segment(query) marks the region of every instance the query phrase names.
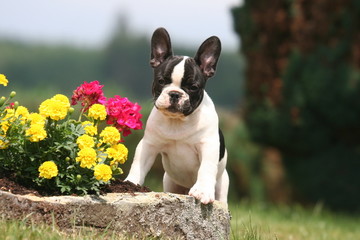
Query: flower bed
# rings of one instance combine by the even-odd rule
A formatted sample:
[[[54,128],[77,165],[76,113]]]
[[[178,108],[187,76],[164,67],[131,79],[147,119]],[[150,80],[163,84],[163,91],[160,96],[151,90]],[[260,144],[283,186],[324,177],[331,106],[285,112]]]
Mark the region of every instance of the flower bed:
[[[101,190],[117,179],[123,173],[120,165],[126,163],[128,152],[122,137],[131,134],[131,130],[141,129],[142,125],[140,112],[141,108],[137,103],[132,103],[126,98],[115,96],[111,98],[106,98],[98,81],[94,81],[89,83],[85,82],[74,91],[70,101],[68,97],[58,94],[53,97],[42,102],[39,107],[39,111],[31,114],[26,107],[22,106],[17,102],[10,103],[17,93],[12,92],[8,98],[4,97],[0,98],[0,172],[12,177],[15,181],[27,186],[49,194],[75,195],[100,194]],[[73,118],[74,109],[71,105],[82,104],[78,120]],[[0,73],[0,84],[7,86],[8,81],[4,75]],[[82,121],[82,117],[87,119]]]
[[[31,195],[39,197],[54,196],[54,194],[51,194],[28,187],[22,185],[12,179],[12,176],[6,176],[0,173],[0,191],[2,191],[18,195]],[[149,188],[145,186],[136,185],[128,181],[124,181],[117,179],[110,182],[112,183],[105,186],[101,189],[101,194],[114,193],[128,193],[132,194],[139,193],[152,192]]]

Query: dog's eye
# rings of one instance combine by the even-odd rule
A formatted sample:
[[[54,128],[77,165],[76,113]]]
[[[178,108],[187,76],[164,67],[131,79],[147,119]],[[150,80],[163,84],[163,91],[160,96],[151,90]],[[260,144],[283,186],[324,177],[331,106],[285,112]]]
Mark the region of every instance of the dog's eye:
[[[191,91],[196,91],[200,88],[196,85],[192,85],[190,88]]]
[[[159,81],[158,79],[158,83],[161,85],[164,85],[165,84],[165,80],[161,79]]]

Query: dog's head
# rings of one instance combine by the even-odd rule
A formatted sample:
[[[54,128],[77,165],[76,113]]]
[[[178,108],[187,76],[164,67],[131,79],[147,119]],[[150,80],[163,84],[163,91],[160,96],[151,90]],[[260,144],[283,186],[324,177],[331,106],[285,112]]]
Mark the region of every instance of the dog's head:
[[[154,79],[152,89],[155,102],[155,107],[168,116],[174,118],[179,118],[190,115],[200,104],[203,98],[205,86],[208,78],[212,77],[215,73],[218,60],[221,50],[221,43],[218,37],[213,36],[204,41],[198,50],[194,58],[183,56],[174,56],[172,50],[170,38],[168,32],[163,28],[158,28],[153,34],[151,42],[151,58],[150,63],[154,70]]]

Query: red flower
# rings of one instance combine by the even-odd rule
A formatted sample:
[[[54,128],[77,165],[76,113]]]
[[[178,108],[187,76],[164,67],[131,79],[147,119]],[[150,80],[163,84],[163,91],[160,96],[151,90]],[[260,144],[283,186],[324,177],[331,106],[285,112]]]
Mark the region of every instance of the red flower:
[[[72,105],[76,105],[80,100],[82,106],[84,107],[83,111],[87,111],[89,107],[96,103],[104,103],[106,100],[105,96],[104,96],[102,88],[103,88],[103,85],[99,85],[99,81],[95,81],[88,83],[86,81],[81,85],[75,90],[74,90],[72,98]]]
[[[5,108],[8,109],[14,109],[15,107],[15,103],[9,103],[9,105]]]
[[[81,85],[73,92],[72,101],[72,105],[76,105],[79,101],[83,107],[82,112],[87,111],[93,104],[98,103],[102,104],[106,107],[107,115],[107,124],[112,125],[118,129],[122,134],[124,136],[131,134],[131,129],[137,130],[138,129],[142,129],[142,124],[141,119],[142,115],[140,114],[141,106],[136,103],[130,102],[127,98],[123,98],[117,95],[107,100],[102,91],[103,85],[100,85],[98,81],[94,81],[89,83],[85,82]]]
[[[142,124],[141,119],[142,115],[140,114],[141,106],[136,103],[130,102],[127,98],[123,98],[117,95],[113,98],[109,98],[105,104],[107,111],[108,116],[107,121],[108,124],[113,124],[118,130],[122,132],[123,136],[128,136],[131,132],[130,128],[136,130],[138,129],[142,129]]]

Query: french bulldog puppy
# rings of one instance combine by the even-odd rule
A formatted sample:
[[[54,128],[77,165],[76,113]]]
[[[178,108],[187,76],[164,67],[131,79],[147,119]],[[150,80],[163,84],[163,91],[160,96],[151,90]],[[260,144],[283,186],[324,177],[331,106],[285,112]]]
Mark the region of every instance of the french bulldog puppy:
[[[222,133],[219,128],[218,117],[213,102],[204,89],[208,79],[214,75],[221,50],[221,43],[218,37],[213,36],[204,41],[193,58],[185,56],[177,56],[173,55],[169,33],[163,28],[158,28],[153,34],[151,41],[151,58],[150,63],[154,70],[154,77],[152,87],[152,91],[154,99],[154,106],[147,121],[144,136],[137,146],[133,162],[129,174],[125,180],[142,185],[147,174],[152,166],[157,155],[161,153],[162,161],[165,172],[163,179],[163,188],[165,192],[188,194],[199,200],[204,204],[212,203],[216,200],[227,203],[227,198],[229,182],[229,178],[226,170],[227,154]]]

